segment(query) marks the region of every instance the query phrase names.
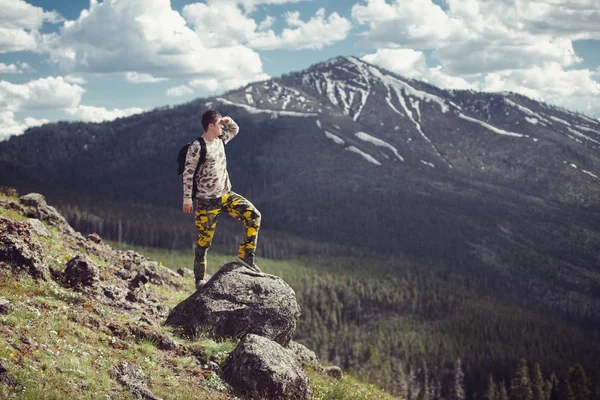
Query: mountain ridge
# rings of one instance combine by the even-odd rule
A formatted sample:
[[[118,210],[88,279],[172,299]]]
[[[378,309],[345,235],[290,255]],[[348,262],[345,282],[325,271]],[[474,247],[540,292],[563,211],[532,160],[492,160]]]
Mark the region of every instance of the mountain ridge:
[[[550,107],[522,96],[443,90],[415,80],[408,80],[354,58],[338,57],[299,72],[247,86],[218,96],[102,124],[60,123],[29,130],[25,135],[0,144],[0,184],[45,191],[49,198],[62,190],[124,202],[141,202],[173,210],[179,208],[181,187],[174,175],[176,148],[198,134],[200,112],[210,105],[231,116],[241,125],[241,133],[227,147],[230,175],[235,189],[252,200],[263,213],[263,228],[357,248],[420,258],[450,273],[468,276],[474,286],[501,298],[560,315],[588,328],[597,330],[600,313],[600,257],[594,249],[600,248],[599,175],[600,122]]]

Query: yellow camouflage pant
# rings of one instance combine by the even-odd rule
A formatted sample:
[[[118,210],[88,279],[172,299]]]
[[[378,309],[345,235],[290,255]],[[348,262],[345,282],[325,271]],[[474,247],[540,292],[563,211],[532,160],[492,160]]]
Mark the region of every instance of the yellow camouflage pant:
[[[239,247],[238,256],[241,258],[253,260],[255,255],[258,236],[258,231],[260,227],[261,214],[252,203],[239,194],[231,191],[220,198],[214,199],[196,199],[195,223],[198,229],[198,234],[195,248],[194,269],[195,279],[206,279],[206,254],[211,245],[219,217],[222,211],[224,211],[244,224],[244,231],[242,240]]]

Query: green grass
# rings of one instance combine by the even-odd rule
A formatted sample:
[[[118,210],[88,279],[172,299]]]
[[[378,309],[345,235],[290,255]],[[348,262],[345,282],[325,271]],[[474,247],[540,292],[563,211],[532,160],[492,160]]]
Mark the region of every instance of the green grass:
[[[335,379],[323,376],[312,371],[307,371],[310,380],[313,388],[313,400],[394,400],[399,399],[372,385],[362,382],[350,376],[345,376],[340,380]]]
[[[216,341],[204,335],[185,345],[197,349],[193,353],[161,351],[154,340],[144,339],[127,341],[113,335],[106,326],[108,322],[123,326],[127,323],[137,321],[140,316],[97,304],[83,294],[65,288],[53,281],[37,281],[27,278],[16,279],[2,275],[0,279],[0,295],[13,303],[14,310],[7,315],[0,315],[0,355],[12,381],[13,385],[0,385],[0,398],[36,399],[129,399],[135,397],[114,380],[113,369],[117,363],[123,361],[140,366],[148,377],[148,384],[155,395],[165,399],[224,399],[232,389],[214,373],[202,374],[197,362],[214,361],[221,364],[238,343],[230,340]],[[46,262],[55,269],[62,270],[71,258],[86,251],[60,241],[60,233],[55,227],[45,224],[51,233],[51,237],[34,236],[43,247]],[[193,250],[169,252],[159,249],[132,248],[172,269],[189,268],[193,260]],[[153,284],[148,284],[166,306],[173,307],[194,292],[193,279],[187,279],[181,289]],[[295,261],[283,263],[261,259],[262,267],[267,273],[300,275],[307,266]],[[209,256],[209,273],[213,273],[222,265],[235,257],[213,252]],[[17,212],[0,208],[0,216],[16,220],[27,219]],[[168,327],[155,327],[156,331],[178,341],[182,341]],[[101,270],[112,268],[105,261],[88,254]],[[0,200],[17,201],[15,197],[0,192]],[[326,385],[322,378],[314,377],[320,386]],[[368,385],[364,385],[364,391],[372,391]],[[101,309],[102,315],[97,315],[94,310]],[[355,397],[335,397],[343,400]]]

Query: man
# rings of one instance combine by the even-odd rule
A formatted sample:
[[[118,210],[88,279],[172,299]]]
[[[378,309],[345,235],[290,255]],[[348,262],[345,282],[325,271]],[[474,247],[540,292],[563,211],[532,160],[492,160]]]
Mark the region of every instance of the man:
[[[200,289],[206,282],[206,255],[212,241],[220,212],[224,211],[244,224],[244,232],[242,241],[239,248],[237,262],[256,272],[261,272],[254,261],[261,215],[254,205],[242,196],[231,191],[232,187],[228,176],[224,146],[239,133],[239,127],[231,117],[222,117],[216,110],[208,110],[202,116],[201,120],[204,131],[203,138],[206,144],[206,157],[204,162],[199,168],[196,177],[196,197],[192,199],[193,178],[200,159],[201,147],[199,141],[194,141],[189,147],[186,157],[185,168],[183,174],[183,212],[188,215],[192,214],[194,202],[196,207],[195,218],[195,223],[198,229],[198,235],[195,247],[194,270],[196,289]]]

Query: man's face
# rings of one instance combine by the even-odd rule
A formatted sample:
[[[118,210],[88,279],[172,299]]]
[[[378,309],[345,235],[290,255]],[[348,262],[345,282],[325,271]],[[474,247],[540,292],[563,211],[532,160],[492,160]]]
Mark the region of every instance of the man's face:
[[[208,126],[209,131],[216,132],[214,133],[221,134],[222,124],[221,120],[223,118],[219,115],[218,115],[213,123],[209,124],[209,128]]]

